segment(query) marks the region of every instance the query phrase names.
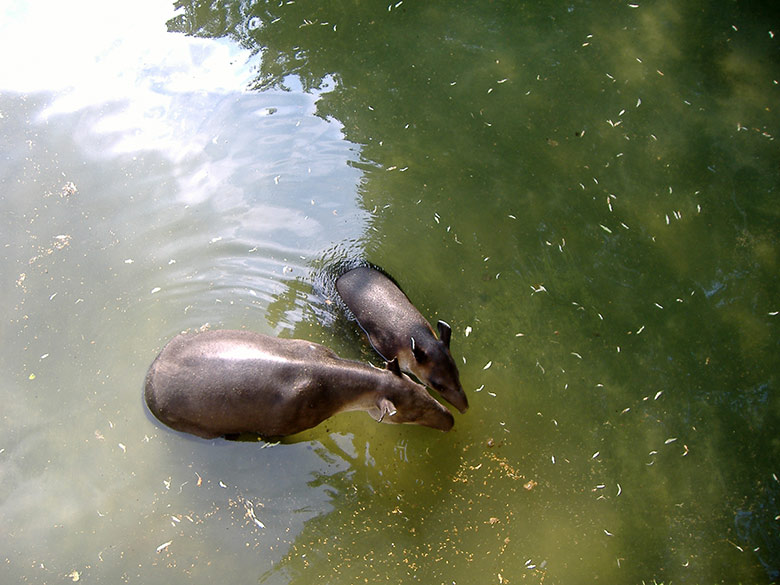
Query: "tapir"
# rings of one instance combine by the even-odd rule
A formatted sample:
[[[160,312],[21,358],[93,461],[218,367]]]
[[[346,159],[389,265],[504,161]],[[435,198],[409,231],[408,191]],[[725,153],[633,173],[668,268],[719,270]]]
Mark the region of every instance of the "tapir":
[[[450,351],[451,327],[445,322],[439,319],[437,326],[439,334],[438,340],[430,325],[396,284],[379,270],[368,266],[360,266],[344,273],[336,281],[336,288],[342,300],[352,313],[374,349],[386,361],[397,359],[401,370],[414,374],[420,381],[439,392],[442,397],[462,413],[468,408],[468,401],[460,383],[458,370]]]
[[[145,401],[154,416],[171,428],[206,438],[252,433],[268,438],[288,436],[313,427],[337,413],[354,410],[366,411],[379,422],[417,424],[444,431],[450,430],[454,422],[452,414],[429,394],[425,387],[415,382],[401,372],[396,362],[389,362],[387,369],[340,358],[327,347],[306,340],[282,339],[242,330],[215,330],[177,336],[167,343],[151,365],[145,380]]]

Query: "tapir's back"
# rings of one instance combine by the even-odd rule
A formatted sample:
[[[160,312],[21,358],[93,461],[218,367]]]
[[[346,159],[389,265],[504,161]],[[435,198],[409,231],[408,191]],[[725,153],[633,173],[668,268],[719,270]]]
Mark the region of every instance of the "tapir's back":
[[[396,356],[399,344],[399,332],[403,332],[407,336],[416,329],[430,330],[430,326],[406,296],[394,282],[380,271],[367,267],[358,267],[347,272],[337,280],[336,286],[340,296],[353,314],[358,323],[368,336],[373,347],[387,360]],[[402,341],[408,345],[408,337]]]
[[[146,381],[145,396],[147,404],[156,417],[175,429],[209,438],[231,433],[254,432],[267,436],[292,434],[288,421],[300,421],[302,428],[311,423],[311,412],[297,413],[302,403],[311,406],[307,400],[292,399],[296,394],[313,388],[311,364],[339,360],[328,348],[301,340],[278,339],[247,331],[219,330],[175,337],[166,345],[150,368]],[[277,421],[284,423],[285,427],[277,426]],[[245,414],[236,418],[236,412]]]

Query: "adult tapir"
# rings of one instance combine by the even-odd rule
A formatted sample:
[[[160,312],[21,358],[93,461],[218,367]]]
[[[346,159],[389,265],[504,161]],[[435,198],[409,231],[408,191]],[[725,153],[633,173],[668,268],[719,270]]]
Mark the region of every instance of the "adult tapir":
[[[342,300],[352,313],[374,349],[386,361],[397,359],[402,370],[413,374],[422,382],[438,391],[443,398],[464,413],[468,407],[468,401],[460,383],[458,370],[450,351],[451,327],[445,322],[439,319],[437,326],[439,334],[437,338],[428,322],[395,283],[379,270],[368,266],[360,266],[347,271],[336,280],[336,288]]]
[[[430,395],[424,387],[400,372],[397,362],[391,361],[386,369],[340,358],[330,349],[310,341],[275,338],[247,331],[216,330],[175,336],[161,351],[150,367],[145,380],[145,400],[151,412],[162,422],[174,429],[207,438],[252,433],[265,437],[279,437],[294,434],[313,427],[337,413],[353,410],[364,410],[380,422],[417,424],[448,432],[453,425],[453,415]]]

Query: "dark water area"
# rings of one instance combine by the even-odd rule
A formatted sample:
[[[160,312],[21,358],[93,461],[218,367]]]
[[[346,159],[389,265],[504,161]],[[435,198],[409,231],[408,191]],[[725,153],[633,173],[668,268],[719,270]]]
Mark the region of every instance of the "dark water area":
[[[3,582],[254,582],[271,584],[384,582],[465,583],[773,583],[780,579],[780,403],[777,395],[780,304],[778,231],[780,60],[778,11],[765,3],[307,2],[143,3],[108,26],[100,5],[85,3],[81,10],[19,2],[3,8],[0,77],[0,216],[2,223],[2,430],[0,434],[0,574]],[[206,441],[167,430],[147,413],[141,397],[145,371],[165,342],[183,329],[240,328],[323,343],[343,357],[381,363],[324,292],[331,267],[356,257],[385,268],[431,323],[444,318],[453,328],[452,348],[471,407],[447,434],[411,426],[379,425],[364,413],[344,413],[283,443]]]

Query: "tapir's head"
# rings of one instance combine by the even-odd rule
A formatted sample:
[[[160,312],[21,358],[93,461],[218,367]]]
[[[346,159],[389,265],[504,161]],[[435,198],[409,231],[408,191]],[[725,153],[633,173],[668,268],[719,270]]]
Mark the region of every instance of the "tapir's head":
[[[410,342],[413,361],[408,365],[411,372],[427,385],[433,388],[448,402],[454,406],[463,414],[468,408],[468,401],[460,383],[458,370],[450,351],[451,328],[446,322],[439,320],[437,326],[439,333],[439,340],[432,335],[424,335],[417,338],[411,337]]]
[[[375,406],[368,410],[369,414],[380,422],[395,424],[414,424],[434,428],[445,432],[451,430],[455,420],[449,410],[432,397],[428,392],[425,387],[413,381],[400,371],[397,360],[393,359],[388,365],[388,382],[385,391],[378,393]]]

